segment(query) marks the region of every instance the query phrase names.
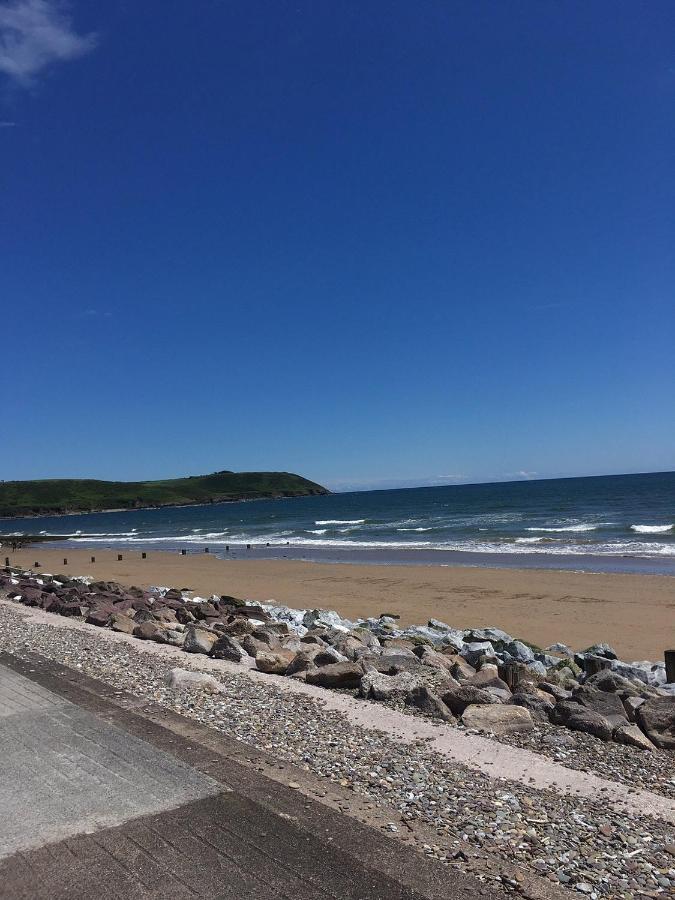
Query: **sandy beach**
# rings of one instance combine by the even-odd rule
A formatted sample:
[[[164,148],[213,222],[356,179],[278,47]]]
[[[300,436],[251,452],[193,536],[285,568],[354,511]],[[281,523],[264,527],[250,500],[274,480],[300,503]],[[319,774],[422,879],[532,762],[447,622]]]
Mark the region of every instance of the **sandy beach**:
[[[561,640],[578,650],[598,641],[608,641],[623,659],[662,659],[664,650],[675,646],[675,579],[668,576],[575,573],[561,571],[418,566],[386,566],[310,563],[288,560],[224,560],[208,554],[183,555],[165,552],[150,552],[145,560],[139,552],[125,553],[119,562],[117,552],[94,550],[51,550],[35,547],[13,553],[2,548],[2,562],[8,554],[12,565],[30,567],[38,560],[45,572],[64,571],[63,559],[69,559],[65,572],[142,586],[163,585],[192,589],[197,595],[226,594],[263,602],[276,601],[290,606],[330,608],[351,619],[389,612],[400,615],[402,624],[424,623],[432,616],[459,628],[493,625],[542,646]]]

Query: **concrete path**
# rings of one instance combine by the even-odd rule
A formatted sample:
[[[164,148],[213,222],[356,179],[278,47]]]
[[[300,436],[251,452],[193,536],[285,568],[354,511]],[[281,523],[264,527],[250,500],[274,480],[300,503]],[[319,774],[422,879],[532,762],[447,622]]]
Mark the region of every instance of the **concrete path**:
[[[0,665],[0,758],[2,762],[2,801],[3,822],[0,828],[0,858],[76,834],[121,824],[131,818],[157,812],[221,792],[223,786],[193,770],[183,763],[120,730],[100,721],[90,713]]]
[[[0,897],[15,900],[60,900],[220,898],[386,900],[473,900],[489,893],[477,880],[461,874],[310,798],[213,749],[215,740],[208,730],[173,715],[170,729],[113,703],[105,686],[45,661],[25,663],[4,653],[0,660],[0,811]]]

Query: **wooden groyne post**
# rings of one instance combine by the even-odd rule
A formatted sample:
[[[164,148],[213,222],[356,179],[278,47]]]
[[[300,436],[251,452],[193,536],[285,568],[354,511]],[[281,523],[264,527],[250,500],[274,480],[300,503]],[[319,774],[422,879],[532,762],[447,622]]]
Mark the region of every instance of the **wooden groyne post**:
[[[675,649],[674,649],[664,651],[666,670],[666,683],[675,683]]]

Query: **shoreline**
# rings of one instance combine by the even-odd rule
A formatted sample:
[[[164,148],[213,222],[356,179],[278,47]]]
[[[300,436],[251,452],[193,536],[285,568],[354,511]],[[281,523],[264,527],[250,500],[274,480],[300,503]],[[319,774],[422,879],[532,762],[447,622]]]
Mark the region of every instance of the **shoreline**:
[[[92,576],[96,580],[112,580],[144,587],[159,585],[190,589],[197,595],[227,594],[261,602],[276,602],[293,607],[334,609],[350,620],[390,612],[400,616],[401,625],[413,625],[435,617],[457,628],[496,626],[543,647],[560,640],[579,650],[599,641],[608,641],[624,660],[663,659],[663,651],[674,644],[675,591],[673,583],[660,575],[574,572],[557,569],[422,566],[342,564],[283,559],[223,559],[213,554],[194,553],[184,556],[164,550],[151,550],[143,560],[139,550],[90,548],[45,549],[42,545],[14,552],[3,547],[2,562],[7,555],[11,564],[30,569],[37,560],[45,572]]]
[[[675,556],[644,556],[628,554],[590,554],[522,551],[518,553],[510,552],[457,550],[393,546],[364,547],[357,544],[353,547],[315,546],[287,543],[267,543],[260,539],[249,543],[216,541],[188,539],[139,538],[132,541],[97,540],[88,535],[29,534],[0,534],[0,548],[14,537],[25,542],[25,546],[42,545],[65,551],[91,550],[130,553],[147,552],[173,554],[186,550],[189,555],[208,553],[226,560],[291,560],[309,563],[380,566],[432,567],[450,568],[454,567],[578,572],[588,574],[636,574],[675,577]]]
[[[0,522],[10,522],[23,519],[59,518],[69,516],[76,516],[115,513],[130,513],[161,509],[217,506],[221,504],[231,504],[253,502],[267,500],[271,501],[300,499],[305,497],[322,496],[327,496],[331,493],[328,490],[325,494],[317,493],[311,493],[288,496],[282,496],[241,497],[229,500],[223,499],[201,502],[171,503],[132,507],[104,508],[97,508],[85,510],[71,510],[56,512],[35,512],[23,513],[12,516],[0,516]],[[0,540],[12,535],[6,534],[0,534]]]

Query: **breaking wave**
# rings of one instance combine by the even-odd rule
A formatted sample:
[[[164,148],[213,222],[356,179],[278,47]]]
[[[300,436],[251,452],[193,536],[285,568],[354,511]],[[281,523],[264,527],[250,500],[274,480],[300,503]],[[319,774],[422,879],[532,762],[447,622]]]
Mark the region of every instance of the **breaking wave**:
[[[316,520],[314,524],[318,526],[329,525],[355,525],[364,524],[366,520],[365,519],[345,520],[331,519],[326,520]]]
[[[663,525],[634,525],[636,524],[630,526],[634,532],[648,534],[658,534],[672,532],[675,528],[675,524]]]
[[[396,530],[399,532],[423,532],[432,531],[434,527],[412,527],[410,528],[397,528]]]
[[[592,524],[578,524],[573,525],[554,527],[544,527],[540,526],[534,527],[529,527],[525,530],[532,532],[550,532],[555,533],[572,532],[587,532],[597,530],[598,525]]]

